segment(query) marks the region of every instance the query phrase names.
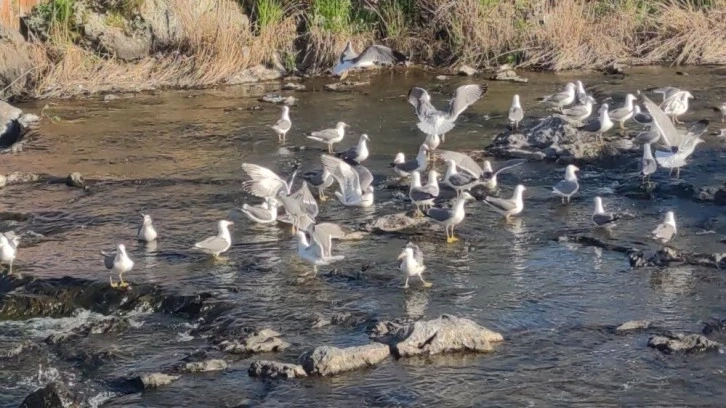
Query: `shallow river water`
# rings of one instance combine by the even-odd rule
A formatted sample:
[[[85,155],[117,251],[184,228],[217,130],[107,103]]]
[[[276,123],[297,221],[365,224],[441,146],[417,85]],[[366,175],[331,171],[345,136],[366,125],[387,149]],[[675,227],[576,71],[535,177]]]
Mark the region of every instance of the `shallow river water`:
[[[17,406],[27,394],[51,380],[84,385],[92,405],[161,407],[304,406],[643,406],[722,405],[726,399],[725,357],[721,354],[666,355],[646,347],[648,334],[616,335],[606,329],[632,319],[648,319],[671,331],[700,332],[702,320],[726,317],[726,279],[721,271],[690,266],[631,270],[623,253],[555,241],[569,231],[589,231],[593,196],[602,195],[607,209],[629,215],[610,234],[613,242],[654,251],[658,246],[647,237],[669,208],[676,211],[680,230],[674,247],[702,252],[721,252],[724,231],[706,232],[714,219],[723,221],[724,207],[678,199],[633,200],[612,193],[625,171],[582,167],[581,193],[565,208],[549,192],[565,169],[552,163],[528,163],[500,178],[504,196],[518,183],[526,185],[524,213],[507,224],[480,202],[468,204],[466,222],[456,231],[462,241],[447,246],[442,228],[426,226],[422,231],[438,238],[420,240],[433,288],[423,289],[415,281],[406,291],[395,260],[409,236],[369,236],[362,240],[337,242],[333,249],[347,259],[323,270],[317,279],[296,279],[311,269],[296,258],[296,242],[285,225],[255,226],[237,210],[244,202],[258,203],[241,191],[242,162],[258,163],[289,176],[295,163],[305,170],[319,167],[320,147],[303,135],[345,120],[351,130],[338,148],[351,146],[362,132],[370,134],[372,155],[367,163],[380,185],[391,174],[388,164],[399,150],[412,157],[423,139],[405,95],[412,85],[431,89],[435,105],[442,106],[455,87],[475,80],[459,77],[437,82],[430,73],[372,75],[372,85],[352,93],[324,93],[321,79],[306,83],[309,91],[294,93],[300,103],[291,109],[293,124],[287,143],[310,148],[280,156],[277,139],[267,126],[278,120],[279,108],[256,100],[262,94],[279,89],[279,84],[190,91],[162,92],[111,101],[54,101],[47,111],[62,120],[42,123],[42,134],[17,155],[0,155],[0,173],[22,171],[60,175],[80,171],[92,187],[88,193],[59,184],[17,185],[0,189],[0,212],[23,212],[31,216],[21,227],[45,235],[44,239],[21,247],[16,266],[21,273],[41,278],[69,276],[108,280],[99,252],[125,242],[136,265],[127,280],[154,283],[167,290],[190,294],[207,292],[237,305],[229,314],[251,326],[274,328],[293,346],[282,353],[226,357],[231,367],[221,372],[187,375],[167,386],[140,394],[114,396],[104,381],[133,373],[159,371],[196,350],[209,348],[208,340],[188,335],[193,322],[156,313],[134,312],[134,325],[120,334],[95,336],[99,348],[113,349],[116,357],[91,370],[82,369],[43,348],[17,359],[0,359],[0,406]],[[455,354],[425,358],[389,359],[377,366],[328,378],[276,381],[249,378],[247,368],[256,358],[293,362],[301,353],[319,345],[352,346],[369,342],[364,327],[312,327],[315,319],[338,312],[366,313],[379,319],[436,317],[443,313],[469,318],[506,336],[491,354]],[[526,113],[525,128],[547,113],[534,98],[551,93],[577,76],[620,104],[626,91],[669,85],[687,88],[697,97],[685,121],[711,118],[713,131],[719,119],[708,107],[726,97],[725,78],[709,68],[688,69],[688,77],[666,68],[644,68],[621,80],[594,74],[528,74],[529,84],[489,82],[489,93],[466,112],[441,148],[464,151],[482,148],[504,127],[512,93],[520,93]],[[41,341],[46,335],[102,317],[79,309],[72,317],[0,321],[0,344],[24,340]],[[322,204],[319,218],[354,228],[379,216],[407,209],[394,190],[379,188],[373,209],[350,209],[332,200]],[[724,179],[726,148],[709,133],[680,177],[694,184],[717,184]],[[227,262],[212,263],[203,255],[189,250],[193,243],[216,232],[216,221],[225,217],[235,221]],[[141,211],[152,215],[161,235],[157,248],[148,250],[134,241]],[[350,274],[366,269],[355,279],[328,274],[334,267]],[[668,183],[667,171],[660,169],[655,181]],[[44,102],[21,107],[39,112]],[[18,226],[0,222],[0,230]]]

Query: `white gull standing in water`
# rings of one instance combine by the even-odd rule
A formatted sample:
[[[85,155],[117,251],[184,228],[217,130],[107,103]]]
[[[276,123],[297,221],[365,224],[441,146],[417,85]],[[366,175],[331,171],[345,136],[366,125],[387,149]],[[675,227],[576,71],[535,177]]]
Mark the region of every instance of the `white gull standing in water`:
[[[512,104],[508,112],[508,118],[513,128],[514,129],[518,129],[519,124],[524,116],[524,112],[521,106],[520,101],[519,95],[514,94]]]
[[[580,170],[574,165],[571,164],[566,167],[565,172],[565,178],[553,186],[553,194],[560,196],[563,204],[569,203],[571,198],[579,189],[579,183],[575,172]]]
[[[614,222],[620,218],[618,215],[611,213],[607,213],[604,209],[601,197],[595,197],[594,200],[595,208],[591,218],[594,224],[598,227],[609,227],[614,226]]]
[[[286,140],[286,134],[291,128],[291,121],[289,115],[289,106],[282,106],[282,111],[281,118],[273,125],[271,127],[275,132],[278,136],[278,141],[283,144]]]
[[[489,205],[492,209],[501,214],[508,220],[511,216],[519,214],[524,209],[523,196],[523,192],[527,189],[522,184],[516,186],[511,199],[506,199],[489,196],[485,197],[484,202]]]
[[[361,134],[358,141],[357,145],[352,147],[347,150],[340,153],[337,156],[346,161],[352,164],[360,164],[368,158],[369,152],[367,144],[371,140],[367,134]]]
[[[458,196],[451,208],[447,208],[435,207],[428,210],[426,214],[429,217],[435,222],[445,226],[447,237],[447,243],[453,243],[458,241],[454,233],[454,227],[463,221],[465,217],[465,212],[464,205],[467,200],[475,200],[468,192],[465,191]],[[449,229],[451,230],[449,234]]]
[[[311,140],[317,141],[322,143],[327,144],[329,153],[333,154],[333,145],[343,140],[345,133],[345,128],[349,127],[349,125],[343,122],[338,122],[335,128],[312,132],[307,138]]]
[[[658,225],[652,232],[654,239],[658,241],[663,244],[665,244],[670,241],[676,236],[677,232],[675,216],[673,211],[667,211],[664,222]]]
[[[399,268],[405,277],[405,282],[403,288],[409,288],[408,282],[410,277],[418,276],[425,288],[433,286],[430,282],[427,282],[423,279],[422,274],[426,269],[424,263],[423,254],[419,247],[412,243],[408,243],[397,259],[401,261]]]
[[[242,213],[255,223],[262,224],[269,224],[277,221],[277,201],[272,198],[268,198],[257,206],[251,206],[245,203],[241,209]]]
[[[222,253],[226,252],[230,247],[232,243],[231,240],[231,235],[227,227],[234,224],[233,222],[225,220],[220,220],[218,223],[218,234],[215,236],[209,237],[195,244],[194,248],[211,255],[216,258]]]
[[[434,185],[428,184],[422,187],[420,175],[418,171],[411,172],[411,181],[409,189],[409,197],[416,207],[414,215],[418,217],[424,215],[421,211],[421,207],[432,206],[434,201],[437,197],[439,192],[438,185]],[[431,180],[431,175],[429,177]]]
[[[150,215],[146,214],[141,214],[143,219],[142,224],[137,231],[137,240],[147,242],[152,242],[156,240],[158,236],[156,229],[154,228],[152,219]]]

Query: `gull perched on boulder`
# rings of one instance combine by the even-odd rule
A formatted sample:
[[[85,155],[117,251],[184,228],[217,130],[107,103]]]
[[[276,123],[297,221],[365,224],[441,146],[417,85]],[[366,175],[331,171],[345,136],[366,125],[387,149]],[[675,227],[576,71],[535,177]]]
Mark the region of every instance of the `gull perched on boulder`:
[[[524,116],[524,112],[520,104],[519,95],[514,94],[512,104],[508,112],[508,118],[513,128],[514,129],[518,129],[519,124]]]
[[[118,244],[116,251],[111,253],[101,252],[101,253],[104,258],[104,264],[107,269],[114,273],[118,273],[119,283],[114,282],[110,274],[109,277],[111,287],[125,287],[129,286],[128,283],[123,280],[123,274],[132,270],[134,263],[126,253],[126,249],[124,244]]]
[[[573,106],[569,108],[562,110],[562,115],[558,115],[564,118],[575,122],[580,123],[588,118],[592,113],[592,106],[596,103],[595,99],[588,95],[581,104]]]
[[[604,210],[601,197],[595,197],[594,200],[595,208],[591,218],[594,224],[598,227],[610,227],[614,225],[614,222],[620,218],[618,214],[608,213]]]
[[[353,48],[351,41],[348,41],[344,50],[339,56],[337,64],[333,67],[332,72],[333,76],[339,76],[341,81],[347,77],[349,71],[353,69],[359,69],[385,65],[394,65],[406,62],[407,58],[404,54],[381,45],[372,45],[367,48],[361,53],[357,54]]]
[[[625,100],[624,106],[620,108],[608,112],[608,115],[611,120],[619,124],[620,129],[624,129],[624,123],[629,119],[633,117],[634,113],[634,109],[633,102],[638,99],[632,94],[627,94]]]
[[[464,203],[468,200],[475,200],[466,190],[459,195],[451,208],[447,208],[435,207],[428,210],[426,214],[429,217],[435,222],[445,226],[447,237],[447,243],[453,243],[458,241],[454,233],[454,227],[463,221],[465,217]],[[449,234],[449,228],[451,231]]]
[[[676,236],[677,232],[675,216],[673,211],[667,211],[664,222],[658,225],[652,232],[654,239],[664,244],[672,240]]]
[[[447,106],[444,110],[439,110],[432,105],[429,93],[423,88],[415,87],[410,90],[408,96],[408,101],[414,108],[419,121],[417,124],[418,128],[427,135],[441,135],[441,140],[445,142],[445,134],[452,130],[459,115],[471,105],[483,97],[487,90],[485,85],[473,85],[464,85],[457,88]]]
[[[426,269],[424,263],[423,254],[419,247],[412,243],[408,243],[397,259],[401,261],[399,267],[405,278],[405,282],[403,288],[409,288],[408,282],[410,277],[418,276],[425,288],[431,287],[433,283],[427,282],[423,279],[422,274]]]
[[[527,189],[522,184],[516,186],[511,199],[506,199],[489,196],[485,197],[484,202],[490,206],[495,211],[503,215],[507,220],[512,216],[521,213],[524,207],[523,198],[523,192]]]
[[[286,140],[286,134],[291,128],[291,121],[289,115],[289,106],[282,106],[282,111],[281,118],[273,125],[271,127],[275,132],[278,136],[278,141],[283,144]]]
[[[345,133],[345,128],[349,127],[349,125],[343,122],[338,122],[335,128],[312,132],[307,138],[311,140],[317,141],[322,143],[327,144],[329,153],[333,154],[333,145],[343,140]]]
[[[215,236],[209,237],[195,244],[194,248],[211,255],[216,258],[222,253],[226,252],[231,246],[231,237],[228,226],[235,224],[233,222],[225,220],[220,220],[218,223],[218,234]]]
[[[579,183],[575,172],[580,170],[574,165],[570,164],[565,168],[565,178],[553,186],[553,194],[560,196],[563,204],[569,204],[571,198],[579,189]]]
[[[603,140],[601,136],[612,128],[614,124],[609,117],[608,108],[608,104],[603,104],[599,111],[599,118],[591,120],[583,126],[577,128],[578,130],[596,135],[599,141]]]
[[[142,225],[138,228],[137,233],[137,238],[139,241],[148,242],[146,243],[152,242],[156,240],[158,236],[156,229],[154,228],[152,219],[150,215],[146,214],[141,214],[142,218]]]

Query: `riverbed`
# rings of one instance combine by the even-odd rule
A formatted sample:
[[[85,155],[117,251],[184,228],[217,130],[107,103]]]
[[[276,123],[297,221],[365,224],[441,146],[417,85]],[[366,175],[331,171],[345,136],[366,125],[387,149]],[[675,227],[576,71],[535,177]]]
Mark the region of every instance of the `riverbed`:
[[[724,207],[671,197],[638,200],[615,194],[616,185],[629,177],[638,178],[637,168],[602,169],[589,165],[581,171],[581,190],[569,206],[562,206],[550,189],[564,175],[564,166],[531,161],[501,177],[502,195],[509,196],[516,183],[526,185],[524,213],[507,223],[480,202],[468,203],[466,220],[457,230],[459,243],[446,245],[443,227],[422,227],[427,237],[371,235],[360,241],[337,241],[332,252],[345,255],[345,260],[323,269],[317,278],[302,277],[312,269],[297,259],[295,239],[284,224],[259,226],[244,218],[238,207],[259,201],[242,192],[242,162],[264,165],[287,177],[298,164],[302,170],[320,168],[321,147],[303,136],[345,120],[351,128],[338,149],[353,145],[362,132],[371,137],[371,156],[366,163],[376,178],[376,206],[369,209],[346,208],[333,200],[321,203],[319,220],[339,223],[353,230],[381,216],[409,209],[393,189],[386,188],[393,156],[400,151],[413,158],[424,137],[405,98],[412,85],[430,89],[435,106],[442,107],[457,85],[486,81],[490,91],[464,114],[441,148],[461,151],[480,150],[507,126],[506,113],[514,93],[521,94],[527,128],[548,112],[535,98],[557,91],[564,83],[578,78],[618,106],[627,92],[668,85],[689,89],[696,96],[685,122],[709,118],[715,131],[721,120],[709,107],[726,97],[722,75],[708,68],[686,68],[681,76],[672,68],[650,67],[635,70],[623,78],[591,73],[526,73],[527,85],[454,76],[443,82],[424,72],[363,74],[372,84],[349,93],[323,92],[323,79],[306,80],[307,92],[279,91],[280,84],[183,91],[163,91],[110,100],[51,101],[46,112],[60,120],[42,122],[41,133],[18,154],[0,156],[0,174],[21,171],[62,176],[79,171],[89,183],[88,191],[47,183],[15,185],[0,189],[0,211],[28,214],[24,221],[0,221],[0,231],[13,228],[43,234],[18,249],[17,272],[41,279],[69,276],[101,281],[109,279],[99,252],[125,242],[136,267],[125,278],[182,294],[206,293],[236,306],[227,313],[246,326],[276,329],[291,346],[283,352],[249,356],[225,355],[230,367],[222,372],[183,375],[178,381],[155,390],[123,395],[107,387],[108,380],[136,373],[158,371],[209,345],[207,339],[193,334],[194,321],[139,309],[127,313],[133,324],[122,332],[89,338],[86,347],[113,351],[112,356],[91,367],[64,358],[42,342],[48,335],[107,317],[81,309],[68,316],[0,321],[0,344],[37,341],[38,350],[0,361],[0,406],[17,406],[25,396],[51,380],[82,388],[88,405],[165,407],[302,406],[587,406],[720,405],[726,398],[723,354],[665,355],[647,347],[648,333],[617,335],[608,329],[630,320],[649,320],[665,330],[700,333],[703,320],[726,317],[725,280],[722,271],[693,266],[631,270],[623,253],[556,241],[564,233],[590,231],[593,196],[602,195],[606,209],[627,215],[602,239],[653,252],[659,247],[648,236],[669,209],[676,212],[680,231],[673,245],[682,251],[724,252]],[[266,359],[294,362],[301,353],[320,345],[350,346],[368,343],[366,325],[313,327],[317,319],[342,312],[368,316],[371,321],[397,318],[428,319],[446,313],[470,319],[506,336],[491,354],[459,354],[385,361],[376,367],[327,378],[280,381],[252,379],[246,371],[253,360]],[[698,186],[725,182],[726,151],[720,139],[708,133],[680,177]],[[428,289],[413,281],[406,290],[395,259],[409,239],[418,242],[426,257]],[[257,100],[268,91],[294,95],[300,102],[291,108],[293,126],[284,152],[269,127],[278,119],[280,108]],[[189,249],[197,241],[214,234],[219,219],[231,219],[233,245],[221,263]],[[152,215],[161,237],[155,249],[135,242],[141,211]],[[39,112],[47,101],[20,106],[26,111]],[[659,169],[654,181],[671,184],[666,170]]]

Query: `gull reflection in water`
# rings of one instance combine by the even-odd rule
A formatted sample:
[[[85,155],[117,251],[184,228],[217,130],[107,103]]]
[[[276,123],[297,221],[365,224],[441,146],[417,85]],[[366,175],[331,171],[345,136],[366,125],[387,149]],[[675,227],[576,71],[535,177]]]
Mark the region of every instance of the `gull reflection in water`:
[[[520,281],[524,279],[524,273],[527,267],[527,261],[526,257],[527,251],[526,247],[527,239],[527,235],[526,224],[522,218],[513,218],[508,221],[507,225],[507,229],[512,233],[513,237],[511,247],[511,262],[513,266],[512,276],[515,280]]]
[[[405,292],[405,316],[418,319],[425,315],[425,311],[430,301],[430,290],[420,289],[422,290],[409,290]]]

